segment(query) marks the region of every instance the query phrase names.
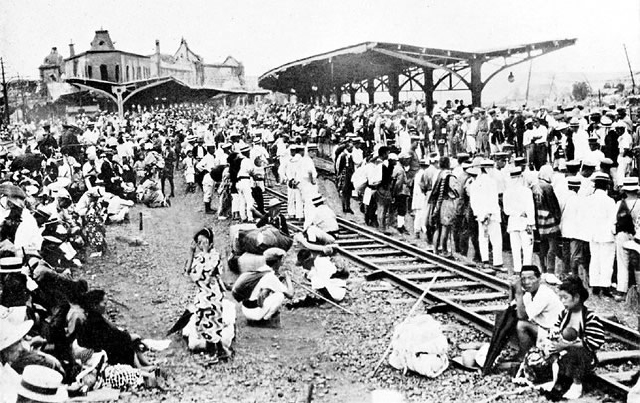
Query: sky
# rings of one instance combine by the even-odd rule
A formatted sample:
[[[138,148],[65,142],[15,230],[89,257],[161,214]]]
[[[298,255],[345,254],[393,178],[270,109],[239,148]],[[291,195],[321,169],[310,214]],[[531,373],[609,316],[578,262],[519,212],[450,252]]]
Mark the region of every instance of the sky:
[[[626,43],[633,70],[640,71],[640,0],[376,0],[233,0],[229,1],[205,0],[73,0],[38,1],[32,0],[3,0],[3,11],[0,15],[0,54],[7,66],[7,76],[38,77],[37,68],[54,45],[65,58],[69,55],[68,43],[73,40],[77,53],[88,49],[96,29],[108,29],[117,49],[143,54],[154,53],[156,39],[160,40],[162,52],[171,54],[176,51],[183,36],[191,48],[209,63],[220,62],[230,54],[243,63],[247,76],[258,76],[275,67],[300,58],[366,41],[396,42],[428,47],[473,51],[553,39],[578,38],[577,44],[534,60],[534,72],[574,72],[587,75],[616,72],[625,74],[628,70],[623,48]],[[526,76],[528,67],[526,63],[512,70],[517,79]]]

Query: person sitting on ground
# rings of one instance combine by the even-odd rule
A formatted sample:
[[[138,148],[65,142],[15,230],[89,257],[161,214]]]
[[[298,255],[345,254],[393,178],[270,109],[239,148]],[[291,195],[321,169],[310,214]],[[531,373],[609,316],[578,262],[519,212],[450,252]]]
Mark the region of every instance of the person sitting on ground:
[[[291,299],[294,293],[293,286],[288,274],[285,274],[284,283],[277,277],[278,271],[287,252],[279,248],[269,248],[263,254],[265,261],[265,265],[254,271],[244,273],[238,278],[233,287],[233,295],[236,300],[242,304],[242,311],[245,317],[251,321],[267,321],[279,314],[279,311],[286,297]]]
[[[519,280],[512,284],[513,298],[515,302],[518,316],[517,331],[520,349],[519,358],[523,358],[530,348],[536,345],[537,340],[545,337],[564,307],[558,296],[547,284],[541,283],[541,273],[536,265],[524,265],[521,270]]]
[[[284,235],[289,236],[290,235],[286,219],[283,214],[281,214],[280,209],[283,202],[277,199],[271,199],[267,206],[267,210],[265,215],[257,222],[256,226],[260,228],[266,225],[271,225],[280,230]]]
[[[570,328],[577,330],[577,338],[569,342],[565,336],[552,344],[551,351],[560,355],[558,362],[558,380],[554,388],[551,392],[553,394],[555,390],[563,391],[562,384],[572,381],[571,385],[562,397],[566,399],[578,399],[582,394],[582,381],[593,371],[596,361],[596,351],[603,345],[605,338],[603,326],[599,317],[584,304],[589,295],[580,278],[573,275],[564,281],[559,287],[560,298],[564,307],[555,325],[555,330],[564,336]]]
[[[307,270],[306,277],[310,280],[312,289],[318,291],[321,295],[334,301],[339,302],[343,300],[346,294],[346,279],[349,274],[347,270],[338,270],[329,257],[325,256],[316,256],[308,249],[301,249],[297,255],[297,264]]]
[[[335,212],[329,206],[325,204],[325,198],[321,195],[316,195],[312,200],[313,205],[305,215],[305,220],[303,230],[307,240],[312,243],[327,244],[335,243],[335,236],[339,229]]]
[[[101,290],[92,290],[81,297],[80,306],[73,304],[67,316],[69,322],[67,326],[68,337],[75,337],[79,346],[92,349],[96,351],[102,350],[107,353],[109,365],[122,364],[138,368],[148,367],[150,365],[143,356],[138,346],[142,343],[140,336],[128,332],[117,327],[103,316],[106,312],[106,293]]]

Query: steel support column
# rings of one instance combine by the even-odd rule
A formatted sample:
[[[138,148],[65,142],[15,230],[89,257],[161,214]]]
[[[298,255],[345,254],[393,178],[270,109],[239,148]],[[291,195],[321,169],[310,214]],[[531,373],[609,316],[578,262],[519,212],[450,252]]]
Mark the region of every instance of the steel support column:
[[[388,74],[388,91],[392,98],[393,108],[397,108],[399,101],[399,95],[400,91],[399,82],[399,75],[396,71]]]
[[[375,102],[375,92],[376,92],[374,79],[373,78],[369,78],[368,80],[367,78],[367,88],[366,88],[368,95],[368,100],[369,104],[374,104]]]
[[[432,112],[434,104],[433,93],[435,89],[434,84],[433,75],[434,69],[429,67],[423,67],[424,81],[424,85],[423,90],[425,94],[425,101],[427,113],[430,117]]]
[[[350,100],[351,105],[355,105],[356,103],[356,95],[357,91],[355,88],[351,87],[349,90]]]
[[[476,60],[469,60],[470,65],[471,75],[470,87],[472,98],[472,107],[481,107],[481,103],[482,95],[483,84],[481,74],[482,61]]]

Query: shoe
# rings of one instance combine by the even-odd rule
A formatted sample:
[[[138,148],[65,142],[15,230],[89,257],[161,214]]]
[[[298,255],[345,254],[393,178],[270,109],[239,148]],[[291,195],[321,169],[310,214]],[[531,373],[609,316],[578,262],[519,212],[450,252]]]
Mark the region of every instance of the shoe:
[[[346,213],[353,214],[355,214],[354,211],[349,208],[349,209],[346,210]]]
[[[538,385],[538,388],[544,391],[549,392],[552,390],[555,384],[555,381],[549,381],[549,382]]]
[[[545,273],[543,275],[545,282],[551,285],[559,285],[563,283],[552,273]]]
[[[605,288],[602,290],[602,294],[604,297],[613,298],[613,295],[610,289],[609,288]]]
[[[580,398],[582,394],[582,385],[580,384],[578,385],[574,383],[573,382],[571,386],[569,389],[562,397],[568,400],[571,400]]]
[[[169,198],[166,198],[165,203],[168,207],[171,207],[171,202]]]

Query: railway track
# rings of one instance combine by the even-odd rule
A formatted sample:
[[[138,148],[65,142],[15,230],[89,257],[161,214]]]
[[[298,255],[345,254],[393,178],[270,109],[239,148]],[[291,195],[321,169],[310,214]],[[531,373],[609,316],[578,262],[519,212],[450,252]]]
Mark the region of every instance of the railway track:
[[[422,294],[427,284],[437,275],[438,279],[424,300],[429,303],[429,312],[446,312],[471,325],[488,335],[492,333],[495,314],[505,309],[509,301],[509,282],[456,261],[429,252],[416,246],[345,219],[338,216],[339,229],[335,251],[350,259],[355,263],[369,270],[367,280],[384,279],[416,298]],[[602,319],[607,333],[607,342],[616,352],[603,352],[599,354],[600,362],[612,364],[640,358],[640,333],[632,329],[607,319]],[[601,366],[593,380],[609,393],[619,396],[626,395],[630,387],[625,381],[629,381],[633,371],[604,371]],[[272,189],[267,189],[264,199],[277,198],[285,201],[286,195]],[[292,220],[291,225],[295,231],[301,231],[302,221]]]

